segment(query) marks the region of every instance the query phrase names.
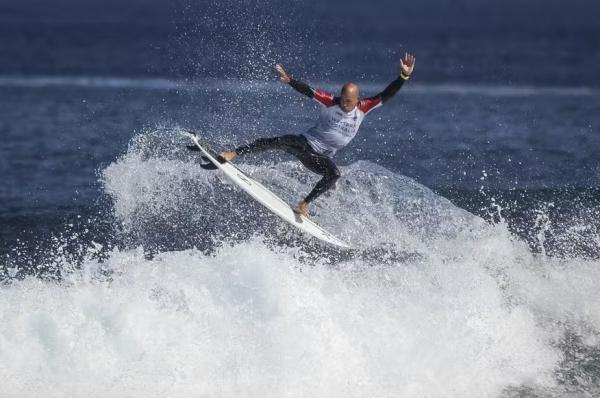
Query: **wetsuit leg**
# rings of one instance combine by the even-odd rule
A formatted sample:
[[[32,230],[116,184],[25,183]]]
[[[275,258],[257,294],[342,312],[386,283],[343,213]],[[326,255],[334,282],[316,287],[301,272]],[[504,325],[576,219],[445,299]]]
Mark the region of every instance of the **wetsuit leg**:
[[[268,138],[260,138],[249,144],[241,146],[235,149],[239,155],[259,152],[267,150],[277,149],[285,151],[299,159],[304,166],[314,173],[324,176],[316,185],[304,200],[307,204],[328,190],[334,187],[341,174],[339,170],[331,158],[320,154],[314,151],[305,137],[298,135],[283,135],[283,136]]]
[[[312,154],[307,156],[303,156],[300,160],[308,169],[323,176],[322,178],[304,200],[307,203],[309,203],[330,189],[334,188],[337,181],[341,175],[339,170],[331,158],[322,155]]]
[[[291,153],[302,150],[302,141],[303,137],[296,135],[284,135],[282,136],[267,138],[260,138],[249,144],[238,147],[234,150],[240,155],[245,154],[255,153],[267,150],[277,149],[286,151]]]

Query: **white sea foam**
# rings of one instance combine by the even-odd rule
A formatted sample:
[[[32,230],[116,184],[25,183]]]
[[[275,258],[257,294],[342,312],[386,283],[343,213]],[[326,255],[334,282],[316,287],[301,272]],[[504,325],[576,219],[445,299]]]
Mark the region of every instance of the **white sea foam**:
[[[56,284],[29,278],[3,287],[0,303],[0,372],[3,376],[2,396],[177,397],[181,396],[348,397],[386,396],[443,397],[496,397],[513,387],[545,392],[561,391],[556,376],[564,356],[559,344],[565,331],[576,329],[587,345],[594,346],[600,325],[596,287],[600,281],[598,262],[554,259],[533,255],[525,244],[513,238],[504,225],[489,225],[408,178],[399,176],[366,161],[343,168],[344,176],[331,196],[314,204],[317,221],[364,250],[374,247],[417,254],[413,256],[368,261],[360,255],[341,258],[307,255],[302,243],[284,240],[275,245],[259,227],[246,239],[222,240],[211,255],[196,249],[163,252],[149,260],[142,249],[115,249],[104,263],[89,259],[78,270],[64,259],[64,281]],[[151,154],[152,140],[136,139],[127,154],[103,171],[104,186],[113,199],[116,216],[127,226],[148,215],[164,224],[173,221],[182,205],[206,216],[198,221],[198,227],[239,207],[248,213],[248,200],[220,182],[217,173],[203,170],[186,155],[177,158],[178,139],[165,140],[164,157]],[[245,166],[288,200],[309,189],[314,181],[290,162],[269,166]],[[231,201],[213,200],[216,193],[225,191]],[[287,228],[275,222],[276,237]],[[255,215],[266,222],[270,215]]]
[[[304,264],[294,259],[294,250],[273,251],[257,240],[252,240],[232,247],[224,246],[213,256],[206,256],[195,250],[162,254],[152,260],[145,260],[142,251],[114,251],[103,267],[116,271],[111,282],[93,278],[99,265],[88,261],[83,271],[68,275],[66,283],[50,284],[30,279],[3,289],[1,340],[3,396],[258,396],[306,396],[341,397],[385,396],[476,397],[497,396],[506,386],[525,384],[552,385],[551,373],[560,358],[527,305],[508,306],[496,280],[479,264],[466,261],[447,263],[433,261],[390,267],[365,267],[351,260],[335,270],[322,265]]]

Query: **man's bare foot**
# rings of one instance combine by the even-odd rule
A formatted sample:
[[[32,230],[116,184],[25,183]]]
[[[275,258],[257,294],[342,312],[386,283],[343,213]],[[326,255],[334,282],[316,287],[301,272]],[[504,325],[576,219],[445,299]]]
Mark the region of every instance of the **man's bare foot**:
[[[220,154],[219,157],[226,161],[230,161],[234,159],[238,155],[236,151],[235,150],[231,150],[229,151],[225,151]]]
[[[308,204],[307,204],[304,200],[300,201],[295,209],[292,210],[297,214],[305,216],[307,218],[309,218],[308,208],[307,210]]]

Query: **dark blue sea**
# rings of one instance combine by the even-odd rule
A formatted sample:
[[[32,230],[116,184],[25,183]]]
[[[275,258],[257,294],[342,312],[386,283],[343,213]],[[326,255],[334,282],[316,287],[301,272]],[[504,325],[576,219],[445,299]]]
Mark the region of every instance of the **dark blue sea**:
[[[600,190],[600,5],[590,0],[482,1],[478,0],[401,2],[223,0],[196,1],[0,0],[0,372],[3,397],[231,397],[600,397]],[[409,51],[417,57],[415,73],[390,102],[369,114],[355,139],[334,158],[343,173],[335,190],[313,202],[313,220],[355,247],[343,252],[309,239],[262,208],[215,171],[204,170],[182,131],[192,129],[221,151],[261,137],[303,132],[315,124],[319,106],[278,81],[272,65],[282,63],[291,76],[336,94],[347,80],[357,82],[363,96],[375,95],[398,76],[400,57]],[[239,158],[235,163],[293,205],[320,179],[287,154],[272,152]]]

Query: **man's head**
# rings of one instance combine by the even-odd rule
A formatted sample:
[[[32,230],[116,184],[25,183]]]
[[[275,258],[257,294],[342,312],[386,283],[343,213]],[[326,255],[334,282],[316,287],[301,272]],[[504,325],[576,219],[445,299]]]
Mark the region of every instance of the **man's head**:
[[[359,90],[358,86],[354,83],[349,82],[351,83],[347,83],[342,87],[340,99],[340,106],[344,112],[348,112],[352,111],[357,105],[359,101]]]

